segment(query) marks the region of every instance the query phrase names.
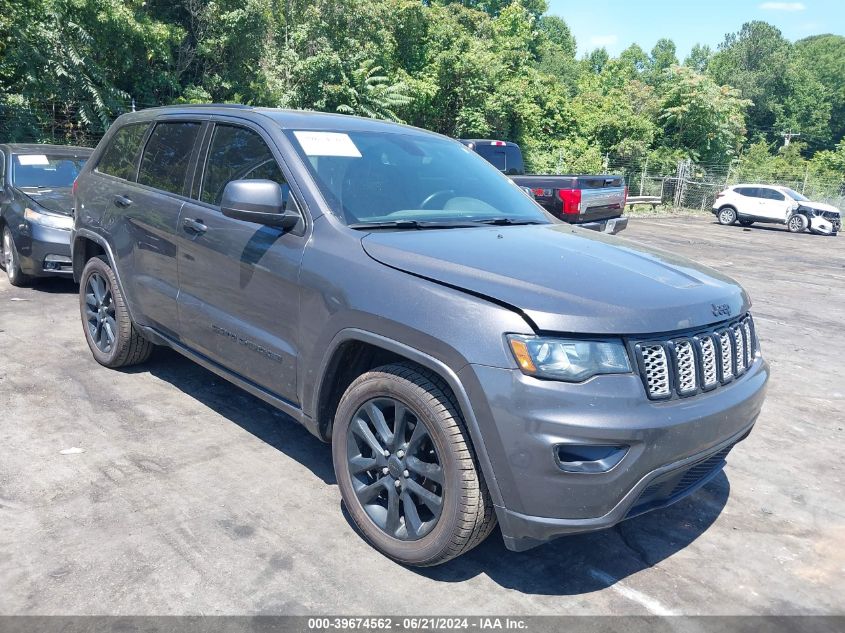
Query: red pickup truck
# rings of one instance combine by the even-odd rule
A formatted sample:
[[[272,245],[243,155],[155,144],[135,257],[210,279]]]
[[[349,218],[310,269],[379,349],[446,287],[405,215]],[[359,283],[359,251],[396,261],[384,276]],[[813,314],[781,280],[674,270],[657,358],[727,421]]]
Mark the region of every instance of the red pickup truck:
[[[567,222],[588,228],[614,234],[627,227],[628,218],[623,216],[627,195],[627,188],[623,177],[619,175],[525,175],[523,158],[519,146],[512,142],[484,139],[459,139],[462,143],[502,171],[523,188],[530,189],[538,203],[555,216]]]

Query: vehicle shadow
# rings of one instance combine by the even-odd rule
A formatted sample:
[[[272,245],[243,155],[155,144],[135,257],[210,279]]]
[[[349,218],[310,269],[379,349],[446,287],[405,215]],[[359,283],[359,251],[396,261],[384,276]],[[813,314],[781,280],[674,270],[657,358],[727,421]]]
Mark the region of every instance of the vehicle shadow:
[[[725,473],[720,474],[690,497],[672,506],[624,522],[608,530],[564,537],[526,552],[517,553],[507,550],[497,527],[486,541],[468,553],[443,565],[432,568],[407,568],[412,572],[440,582],[463,582],[482,573],[503,587],[529,594],[554,595],[580,595],[606,588],[631,575],[653,566],[689,546],[717,519],[729,498],[730,486]],[[314,437],[293,419],[170,349],[157,347],[150,360],[141,366],[124,370],[130,373],[149,373],[175,387],[233,422],[259,439],[307,467],[327,485],[336,484],[329,446]],[[356,529],[345,509],[340,507],[351,529]]]
[[[439,567],[411,570],[430,579],[448,582],[461,582],[483,573],[502,587],[529,594],[546,595],[580,595],[604,589],[630,576],[653,566],[686,548],[711,526],[726,504],[731,489],[727,476],[722,472],[691,496],[672,506],[631,519],[606,530],[563,537],[529,551],[518,553],[506,550],[498,526],[487,540],[470,552]]]
[[[63,277],[45,277],[35,279],[28,287],[28,289],[43,293],[54,294],[76,294],[79,290],[79,285],[69,278]]]
[[[306,466],[326,484],[336,484],[329,446],[312,435],[300,424],[287,415],[172,350],[164,347],[157,347],[149,360],[142,365],[122,370],[128,373],[148,373],[170,384],[236,424],[262,441]]]

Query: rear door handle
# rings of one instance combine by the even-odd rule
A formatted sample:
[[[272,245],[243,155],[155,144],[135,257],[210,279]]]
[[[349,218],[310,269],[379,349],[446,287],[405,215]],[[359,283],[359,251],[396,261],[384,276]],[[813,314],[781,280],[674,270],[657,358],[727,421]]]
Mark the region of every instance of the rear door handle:
[[[124,195],[118,195],[114,197],[113,201],[116,206],[123,208],[127,208],[132,204],[132,200]]]
[[[186,231],[191,232],[197,234],[205,233],[208,227],[199,219],[193,219],[185,218],[183,221],[183,226]]]

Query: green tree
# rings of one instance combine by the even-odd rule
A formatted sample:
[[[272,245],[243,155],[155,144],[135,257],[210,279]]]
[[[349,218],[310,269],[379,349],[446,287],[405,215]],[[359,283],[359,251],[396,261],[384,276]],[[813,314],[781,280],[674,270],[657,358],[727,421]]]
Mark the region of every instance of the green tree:
[[[659,120],[664,125],[664,143],[671,147],[685,150],[692,159],[710,162],[725,162],[739,150],[745,136],[744,111],[751,103],[741,98],[737,90],[716,84],[710,77],[700,74],[686,66],[674,66],[666,71],[667,78],[661,100]]]

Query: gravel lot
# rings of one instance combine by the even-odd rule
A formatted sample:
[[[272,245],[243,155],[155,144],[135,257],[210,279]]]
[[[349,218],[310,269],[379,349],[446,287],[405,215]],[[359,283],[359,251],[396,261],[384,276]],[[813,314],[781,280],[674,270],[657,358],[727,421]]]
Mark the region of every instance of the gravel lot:
[[[0,278],[0,611],[5,614],[650,614],[761,614],[842,613],[845,588],[845,488],[843,481],[845,339],[838,330],[845,321],[845,239],[790,234],[783,229],[723,227],[704,217],[633,220],[623,238],[680,253],[735,276],[751,294],[763,349],[773,372],[767,404],[753,434],[732,453],[725,472],[689,499],[604,532],[570,537],[519,555],[505,550],[498,532],[470,554],[441,567],[423,571],[406,569],[379,555],[359,538],[342,512],[328,448],[280,413],[172,352],[160,349],[148,365],[125,373],[107,370],[94,363],[81,334],[75,285],[61,280],[43,282],[32,289],[17,290]],[[74,446],[85,452],[61,454]]]

